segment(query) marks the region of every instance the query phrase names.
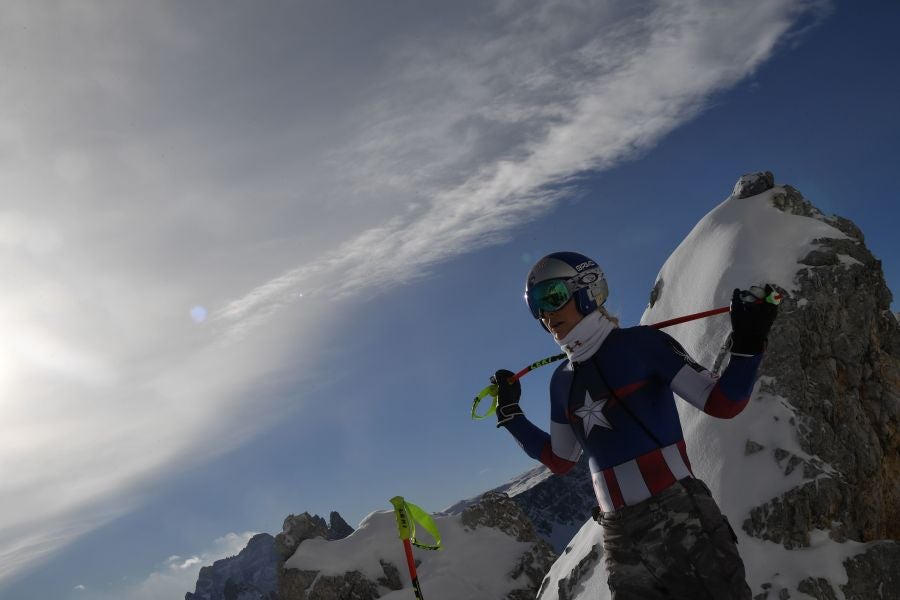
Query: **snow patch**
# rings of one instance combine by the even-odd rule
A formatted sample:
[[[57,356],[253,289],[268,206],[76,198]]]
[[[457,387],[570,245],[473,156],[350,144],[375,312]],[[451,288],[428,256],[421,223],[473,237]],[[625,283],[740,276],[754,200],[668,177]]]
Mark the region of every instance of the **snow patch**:
[[[581,528],[552,567],[545,578],[543,586],[536,600],[560,600],[559,584],[571,586],[571,593],[562,597],[573,598],[589,598],[593,600],[610,600],[611,594],[607,583],[608,575],[603,556],[603,528],[590,519]],[[575,571],[580,571],[582,578],[575,582],[562,580],[571,577]]]
[[[494,488],[488,491],[504,493],[511,497],[514,497],[529,490],[553,475],[553,473],[543,465],[529,470],[512,479],[504,484]],[[440,514],[456,514],[460,513],[468,507],[478,501],[482,494],[478,496],[462,500],[455,503],[444,509]]]
[[[815,530],[811,532],[811,542],[809,547],[800,549],[787,550],[782,545],[754,538],[741,537],[739,549],[746,565],[754,567],[752,576],[748,576],[748,582],[755,592],[762,588],[762,583],[771,584],[770,597],[779,597],[781,589],[787,589],[793,597],[800,582],[811,577],[825,579],[829,581],[840,600],[846,599],[839,586],[847,584],[848,578],[844,565],[845,560],[864,552],[873,545],[850,541],[839,543],[830,538],[827,531]]]
[[[862,262],[848,255],[844,254],[838,254],[837,257],[842,265],[846,267],[857,266],[863,266]]]

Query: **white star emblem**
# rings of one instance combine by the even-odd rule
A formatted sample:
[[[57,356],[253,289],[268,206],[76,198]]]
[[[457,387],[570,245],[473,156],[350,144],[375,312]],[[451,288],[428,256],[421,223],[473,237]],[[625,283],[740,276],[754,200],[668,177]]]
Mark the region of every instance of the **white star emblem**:
[[[586,391],[584,406],[575,410],[575,415],[582,419],[586,439],[594,426],[598,426],[612,429],[612,426],[603,413],[603,409],[607,401],[605,398],[595,402],[591,397],[589,391]]]

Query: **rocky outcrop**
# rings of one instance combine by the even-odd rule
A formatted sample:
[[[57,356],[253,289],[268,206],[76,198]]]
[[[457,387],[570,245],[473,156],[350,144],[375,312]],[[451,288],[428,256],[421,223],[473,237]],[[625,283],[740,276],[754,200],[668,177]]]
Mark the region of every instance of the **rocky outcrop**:
[[[282,568],[284,562],[291,557],[303,541],[317,537],[330,540],[343,539],[354,531],[339,514],[333,511],[327,524],[322,517],[305,512],[299,515],[290,515],[284,520],[282,533],[275,537],[275,548],[279,556],[277,584],[279,599],[300,598],[307,600],[329,597],[363,599],[379,597],[365,594],[374,593],[366,579],[359,574],[352,574],[340,581],[329,577],[319,578],[317,588],[320,594],[324,594],[326,589],[344,595],[332,596],[303,596],[304,593],[318,576],[316,572]]]
[[[523,510],[533,524],[538,535],[553,546],[555,552],[561,553],[571,538],[591,516],[596,502],[586,457],[582,458],[566,475],[551,475],[538,484],[512,496],[512,500]]]
[[[816,246],[802,259],[796,282],[798,289],[783,302],[761,370],[762,390],[784,398],[796,416],[792,418],[803,452],[817,458],[811,461],[780,449],[767,449],[786,474],[801,467],[807,482],[752,510],[742,527],[749,535],[776,542],[789,549],[809,547],[811,532],[824,529],[835,541],[879,542],[844,563],[849,582],[840,589],[846,598],[900,598],[897,581],[900,531],[900,324],[890,309],[892,296],[884,281],[881,264],[865,246],[863,234],[851,221],[840,217],[826,217],[790,185],[773,196],[773,205],[784,212],[825,222],[844,234],[816,240]],[[810,578],[803,581],[797,590],[821,600],[839,597],[828,580]],[[761,451],[754,442],[748,440],[748,450]],[[756,598],[773,597],[767,592]]]
[[[740,199],[749,197],[760,194],[774,187],[774,177],[773,173],[769,171],[744,174],[733,187],[732,198]]]
[[[798,291],[783,303],[762,368],[766,390],[786,398],[796,413],[798,435],[804,452],[820,458],[833,470],[828,474],[816,468],[805,474],[815,479],[753,511],[743,527],[748,533],[792,547],[807,546],[811,529],[827,529],[835,540],[869,541],[900,538],[900,327],[890,311],[892,296],[885,283],[880,262],[866,248],[862,234],[852,222],[839,217],[826,218],[796,190],[786,185],[784,193],[775,195],[774,205],[785,212],[826,221],[847,236],[815,240],[818,244],[800,263],[806,266],[797,276]]]
[[[481,501],[467,508],[461,515],[462,523],[469,528],[490,527],[503,531],[518,541],[532,544],[532,548],[523,554],[508,575],[512,579],[518,579],[524,574],[528,583],[526,587],[515,590],[507,596],[508,600],[533,599],[538,591],[545,574],[557,557],[551,545],[539,536],[533,524],[517,503],[506,494],[490,492],[482,496]]]
[[[327,539],[342,539],[352,534],[354,530],[341,516],[337,511],[330,512],[328,532],[329,536]]]
[[[847,560],[844,564],[848,575],[848,583],[839,587],[847,600],[868,600],[876,598],[889,599],[895,599],[900,598],[900,554],[900,544],[894,543],[878,543],[862,554]]]
[[[275,549],[284,561],[293,554],[302,541],[316,537],[332,540],[342,539],[350,535],[354,531],[337,512],[331,511],[328,524],[322,517],[305,512],[299,515],[290,515],[284,520],[282,533],[275,537]]]
[[[285,600],[341,600],[345,599],[360,600],[375,600],[380,597],[378,585],[368,579],[360,571],[351,571],[339,576],[320,576],[318,572],[290,569],[286,569],[279,592],[281,598]]]
[[[185,600],[278,600],[276,593],[278,582],[278,563],[279,557],[275,550],[275,540],[271,535],[263,533],[252,537],[247,546],[236,556],[217,561],[211,566],[201,568],[195,592],[185,594]]]

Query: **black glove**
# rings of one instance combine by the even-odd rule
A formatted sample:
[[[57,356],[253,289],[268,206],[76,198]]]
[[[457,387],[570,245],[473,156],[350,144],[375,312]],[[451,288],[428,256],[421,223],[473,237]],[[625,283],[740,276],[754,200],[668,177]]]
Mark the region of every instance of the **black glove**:
[[[516,416],[523,414],[518,404],[521,396],[521,386],[518,380],[510,384],[509,379],[514,376],[513,372],[503,369],[497,371],[491,378],[491,383],[497,385],[498,389],[498,404],[496,412],[498,421],[497,428],[506,424]]]
[[[753,286],[748,290],[734,289],[730,310],[733,331],[731,352],[736,354],[753,355],[762,353],[765,349],[769,331],[776,317],[781,296],[772,285],[766,283],[765,287]]]

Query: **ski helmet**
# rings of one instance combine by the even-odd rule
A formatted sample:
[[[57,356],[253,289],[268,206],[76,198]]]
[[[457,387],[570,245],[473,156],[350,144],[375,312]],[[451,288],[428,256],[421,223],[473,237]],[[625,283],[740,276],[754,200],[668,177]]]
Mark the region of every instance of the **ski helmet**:
[[[556,311],[574,297],[579,314],[588,315],[604,303],[608,296],[608,286],[603,272],[595,261],[581,254],[572,252],[556,252],[548,255],[539,260],[531,269],[526,280],[525,299],[534,318],[539,319],[542,313]]]

